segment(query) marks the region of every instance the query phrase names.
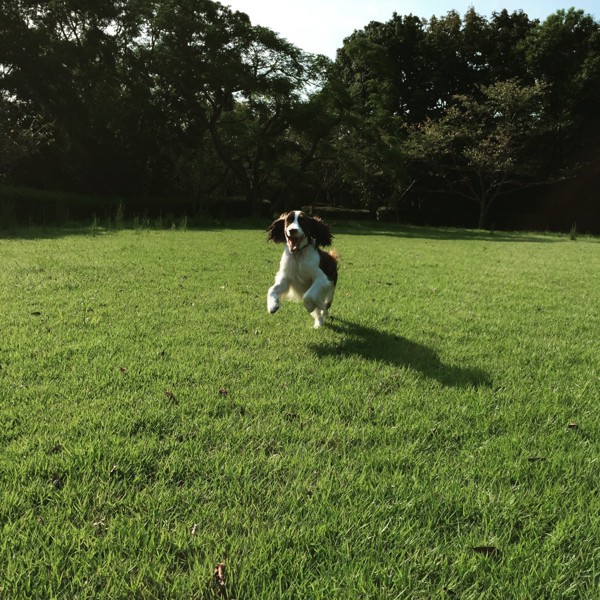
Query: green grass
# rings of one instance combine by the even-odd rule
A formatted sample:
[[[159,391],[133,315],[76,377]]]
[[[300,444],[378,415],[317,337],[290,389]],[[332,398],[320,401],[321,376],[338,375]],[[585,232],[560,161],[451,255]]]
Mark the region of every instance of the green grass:
[[[266,291],[272,282],[281,252],[257,228],[196,231],[28,232],[27,237],[0,240],[0,528],[0,598],[212,598],[263,599],[600,598],[599,468],[600,330],[600,246],[599,239],[400,228],[337,227],[336,246],[343,258],[331,323],[316,332],[300,304],[285,303],[275,316],[266,313]],[[212,570],[225,563],[225,587],[217,585]]]

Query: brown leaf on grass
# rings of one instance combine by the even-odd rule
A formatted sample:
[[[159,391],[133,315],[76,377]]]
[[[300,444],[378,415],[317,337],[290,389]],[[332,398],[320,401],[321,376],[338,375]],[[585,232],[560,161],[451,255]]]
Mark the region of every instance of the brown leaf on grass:
[[[214,570],[214,580],[216,585],[219,592],[223,598],[227,598],[227,592],[225,580],[225,563],[219,563]]]
[[[65,478],[58,474],[57,473],[53,473],[50,478],[50,481],[53,486],[58,490],[62,489],[64,487],[65,483]]]
[[[576,429],[578,428],[578,424],[575,422],[571,422],[567,424],[568,429]]]
[[[226,397],[228,394],[228,390],[223,387],[222,386],[219,390],[219,395]]]
[[[175,403],[177,403],[177,399],[173,391],[169,390],[168,389],[165,393],[165,396],[170,400]]]
[[[121,373],[126,374],[128,373],[128,368],[126,367],[120,367],[119,370]]]
[[[472,549],[475,553],[480,554],[486,556],[492,556],[497,554],[501,551],[499,549],[493,546],[474,546],[476,547],[472,547]]]

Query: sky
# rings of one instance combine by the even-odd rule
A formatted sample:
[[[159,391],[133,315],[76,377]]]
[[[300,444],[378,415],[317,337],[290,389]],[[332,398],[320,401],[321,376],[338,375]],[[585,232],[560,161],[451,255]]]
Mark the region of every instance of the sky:
[[[252,24],[268,27],[290,42],[307,52],[322,54],[334,59],[337,49],[343,45],[343,40],[357,30],[363,29],[370,21],[387,22],[396,11],[401,16],[412,14],[422,18],[439,17],[454,9],[463,16],[472,5],[478,14],[487,17],[506,8],[511,13],[522,9],[531,19],[542,20],[558,10],[573,7],[593,16],[596,20],[600,19],[600,0],[524,0],[220,0],[221,4],[249,15]]]

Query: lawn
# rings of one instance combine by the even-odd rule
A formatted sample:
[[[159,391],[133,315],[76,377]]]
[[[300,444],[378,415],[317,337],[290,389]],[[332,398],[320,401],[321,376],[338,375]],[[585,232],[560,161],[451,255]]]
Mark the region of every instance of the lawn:
[[[265,233],[254,226],[202,230],[36,231],[0,240],[0,486],[0,598],[179,598],[257,600],[267,599],[600,598],[599,402],[600,398],[600,239],[582,237],[476,232],[338,224],[335,245],[342,258],[332,321],[317,331],[300,304],[285,303],[275,316],[266,312],[266,292],[277,269],[281,248],[265,242]]]

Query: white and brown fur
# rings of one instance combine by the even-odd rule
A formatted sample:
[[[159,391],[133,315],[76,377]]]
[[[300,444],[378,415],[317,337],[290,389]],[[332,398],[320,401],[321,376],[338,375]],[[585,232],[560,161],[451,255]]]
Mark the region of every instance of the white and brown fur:
[[[315,329],[320,327],[328,315],[328,311],[332,303],[338,275],[337,265],[338,257],[335,251],[325,252],[320,247],[331,245],[333,237],[328,226],[318,218],[311,217],[298,210],[282,214],[268,229],[268,239],[286,245],[280,263],[279,270],[276,275],[274,284],[267,292],[267,306],[269,313],[275,313],[280,307],[281,297],[302,301],[306,310],[313,316]]]

